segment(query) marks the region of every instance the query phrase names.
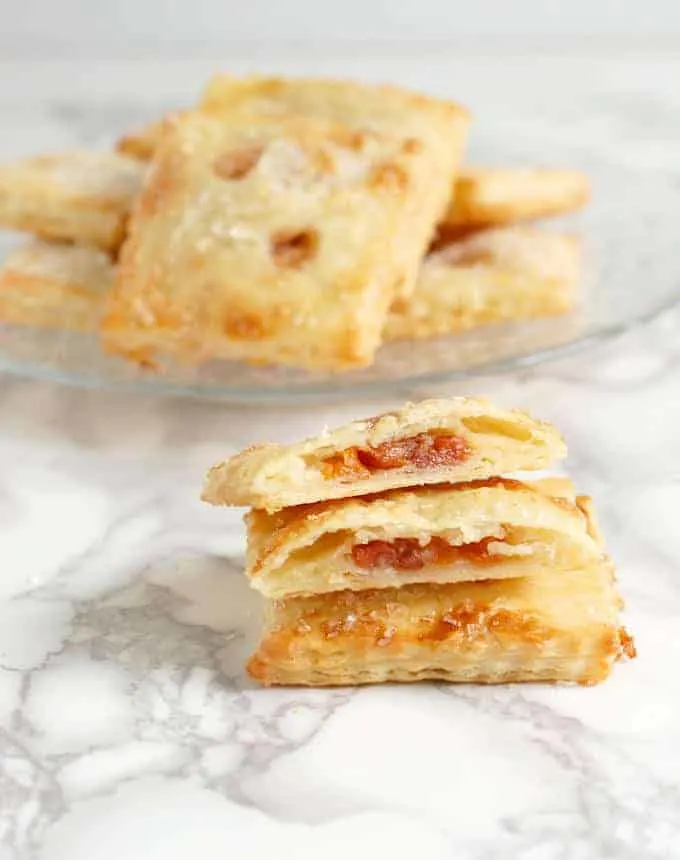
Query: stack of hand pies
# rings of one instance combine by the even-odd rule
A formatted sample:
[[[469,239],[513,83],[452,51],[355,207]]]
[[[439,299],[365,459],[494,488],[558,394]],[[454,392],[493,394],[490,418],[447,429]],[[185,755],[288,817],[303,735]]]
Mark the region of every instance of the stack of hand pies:
[[[252,585],[268,599],[267,631],[247,670],[265,685],[342,685],[430,679],[486,683],[536,681],[596,683],[607,677],[618,658],[635,655],[632,640],[621,625],[613,565],[604,549],[589,498],[575,495],[571,482],[561,477],[522,482],[502,475],[543,469],[567,453],[558,431],[524,413],[496,408],[482,399],[427,400],[291,445],[257,445],[210,470],[202,498],[215,505],[249,505],[246,571]]]
[[[41,238],[12,252],[0,274],[0,322],[99,332],[105,350],[151,368],[168,359],[191,363],[227,359],[335,372],[369,366],[383,341],[440,336],[494,322],[565,313],[573,308],[579,279],[579,246],[575,238],[520,223],[577,209],[588,200],[589,184],[581,173],[569,170],[460,167],[471,115],[457,104],[393,87],[342,81],[282,78],[234,78],[220,74],[209,83],[197,105],[121,139],[116,153],[79,151],[40,156],[0,167],[0,227],[31,232]]]

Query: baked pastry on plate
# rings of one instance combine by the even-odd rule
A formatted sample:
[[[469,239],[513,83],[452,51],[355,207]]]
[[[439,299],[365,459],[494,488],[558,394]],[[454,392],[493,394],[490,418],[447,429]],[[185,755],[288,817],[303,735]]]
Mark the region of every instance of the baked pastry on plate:
[[[494,477],[485,481],[395,490],[368,497],[352,498],[287,508],[272,515],[257,509],[247,514],[248,536],[246,572],[253,586],[269,598],[334,591],[396,587],[419,582],[441,583],[558,574],[600,562],[604,550],[589,532],[588,521],[569,481],[563,480],[556,496],[554,482],[530,484]]]
[[[431,337],[471,329],[485,324],[567,313],[574,307],[580,278],[580,245],[575,238],[528,227],[506,227],[476,233],[440,244],[423,261],[414,293],[411,297],[395,299],[387,319],[384,335],[387,340]]]
[[[369,419],[355,421],[331,432],[291,445],[265,444],[253,446],[211,469],[205,482],[203,499],[214,504],[254,506],[270,511],[311,502],[370,494],[400,487],[484,479],[521,470],[542,469],[567,454],[564,442],[555,428],[520,411],[501,409],[482,399],[457,398],[422,401]]]
[[[294,597],[271,603],[265,637],[247,666],[251,676],[263,684],[329,686],[432,679],[452,682],[497,683],[527,681],[596,683],[606,679],[617,659],[635,654],[632,639],[620,625],[618,614],[621,603],[615,589],[610,565],[606,562],[561,575],[447,584],[420,584],[365,591],[344,591],[306,597]]]
[[[33,157],[14,164],[0,165],[0,226],[9,229],[31,232],[44,238],[72,241],[84,245],[91,245],[110,252],[115,251],[123,239],[126,220],[134,198],[141,189],[145,167],[136,160],[113,153],[78,150],[70,152]]]
[[[469,167],[462,171],[456,182],[450,205],[442,220],[442,227],[455,233],[497,226],[525,220],[532,220],[566,213],[582,208],[590,199],[590,182],[583,173],[573,170],[537,168],[505,168]]]
[[[308,118],[232,116],[227,124],[216,116],[198,113],[183,117],[163,139],[133,213],[103,331],[106,344],[111,351],[149,361],[157,352],[196,362],[214,357],[333,370],[370,365],[378,346],[387,310],[400,283],[415,279],[426,241],[420,230],[403,237],[404,224],[412,224],[415,202],[427,210],[431,230],[438,214],[413,181],[425,155],[401,138],[390,138]],[[392,253],[397,241],[401,245],[399,254]]]
[[[49,243],[36,240],[11,251],[0,269],[0,321],[10,323],[79,331],[94,331],[98,328],[106,294],[112,285],[115,270],[108,256],[97,249]]]
[[[303,116],[339,123],[356,131],[376,133],[401,139],[414,156],[409,174],[410,193],[406,200],[408,218],[402,220],[401,231],[390,252],[398,257],[409,273],[397,287],[398,294],[409,295],[414,287],[414,275],[436,225],[448,206],[451,188],[466,142],[469,117],[466,111],[453,103],[411,92],[397,87],[338,80],[253,77],[241,78],[219,74],[210,81],[202,97],[199,109],[221,115],[226,123],[234,116],[244,112],[266,117]],[[162,138],[182,117],[182,112],[150,126],[138,136],[129,136],[119,143],[119,148],[138,157],[153,152]],[[420,250],[419,255],[412,252],[414,246]]]

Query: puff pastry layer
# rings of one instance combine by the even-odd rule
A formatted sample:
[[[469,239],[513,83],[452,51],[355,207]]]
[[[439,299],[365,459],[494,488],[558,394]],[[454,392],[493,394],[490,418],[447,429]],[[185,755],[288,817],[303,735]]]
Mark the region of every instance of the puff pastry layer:
[[[525,227],[509,227],[485,231],[441,244],[423,260],[414,294],[407,298],[397,298],[390,309],[384,332],[385,339],[424,338],[466,330],[486,324],[566,313],[574,308],[580,279],[580,245],[575,238]]]
[[[255,588],[268,597],[279,598],[298,593],[307,594],[401,586],[421,582],[443,583],[519,577],[529,575],[556,575],[598,562],[602,556],[601,544],[589,533],[588,519],[578,504],[569,481],[558,496],[550,495],[554,487],[496,478],[485,481],[390,491],[370,498],[353,498],[285,509],[272,515],[258,509],[247,514],[248,536],[246,572]]]
[[[601,564],[560,576],[450,584],[408,585],[398,589],[336,592],[324,595],[292,598],[270,604],[266,636],[248,665],[249,674],[263,684],[329,686],[432,679],[453,682],[496,683],[527,681],[557,681],[593,684],[605,679],[618,659],[636,654],[631,638],[620,625],[618,613],[621,603],[615,590],[610,565]]]
[[[120,268],[104,327],[105,343],[115,352],[146,360],[165,352],[191,362],[217,357],[336,370],[369,364],[379,344],[385,316],[398,284],[415,277],[424,241],[420,236],[403,237],[404,225],[411,224],[414,200],[425,204],[414,180],[425,158],[403,141],[316,120],[286,117],[274,120],[234,114],[228,123],[209,114],[195,114],[181,119],[164,138],[130,222],[129,236],[121,255]],[[430,225],[436,214],[430,204]],[[397,241],[401,253],[392,253]]]
[[[94,331],[98,327],[106,295],[113,281],[114,268],[107,254],[91,248],[54,244],[35,240],[10,252],[0,270],[0,320],[11,323],[78,331]]]
[[[567,453],[557,429],[518,410],[503,410],[482,399],[454,398],[446,400],[425,400],[370,419],[355,421],[331,432],[291,445],[264,444],[251,447],[211,469],[205,481],[203,499],[213,504],[252,506],[270,511],[304,503],[369,494],[400,487],[477,480],[521,470],[541,469]]]
[[[79,150],[59,154],[34,157],[14,164],[0,166],[0,226],[10,229],[28,231],[45,238],[71,241],[115,252],[123,239],[126,220],[134,198],[140,192],[145,169],[138,161],[116,154]]]

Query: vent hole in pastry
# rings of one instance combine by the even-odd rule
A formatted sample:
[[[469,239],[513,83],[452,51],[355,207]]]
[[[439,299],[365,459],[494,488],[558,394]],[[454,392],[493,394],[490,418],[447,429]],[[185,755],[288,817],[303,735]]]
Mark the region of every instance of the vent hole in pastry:
[[[407,138],[404,143],[402,148],[404,153],[409,154],[415,154],[420,153],[423,149],[423,145],[422,141],[416,138]]]
[[[235,340],[255,341],[260,340],[268,334],[266,327],[262,318],[253,313],[240,313],[233,311],[226,313],[222,321],[222,329],[227,336]]]
[[[524,442],[529,442],[532,438],[532,432],[526,428],[504,420],[487,416],[471,416],[469,417],[463,417],[461,421],[467,429],[476,434],[487,435],[496,435],[514,439]]]
[[[371,188],[389,191],[403,191],[406,187],[408,183],[408,176],[405,170],[397,164],[390,162],[385,162],[377,165],[372,171],[369,177],[368,183]]]
[[[263,151],[262,147],[248,146],[226,152],[216,157],[213,163],[213,171],[215,175],[224,180],[240,180],[244,178],[255,168],[261,157]]]
[[[301,230],[283,230],[272,234],[270,242],[270,249],[272,257],[276,265],[283,268],[300,268],[316,256],[319,244],[319,235],[316,230],[308,228]]]

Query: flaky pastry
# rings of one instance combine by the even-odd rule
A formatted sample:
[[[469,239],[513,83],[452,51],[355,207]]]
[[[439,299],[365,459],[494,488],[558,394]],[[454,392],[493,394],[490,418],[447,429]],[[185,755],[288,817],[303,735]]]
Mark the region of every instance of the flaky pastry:
[[[451,189],[466,140],[469,117],[466,111],[453,103],[408,91],[398,87],[337,80],[259,77],[241,78],[218,74],[208,83],[198,109],[222,116],[225,122],[243,112],[271,117],[288,115],[309,117],[340,123],[357,131],[376,133],[401,138],[414,155],[409,178],[411,193],[406,201],[408,217],[402,220],[401,232],[393,244],[391,251],[408,273],[397,286],[398,295],[408,295],[413,291],[416,271],[436,225],[448,206]],[[118,145],[121,150],[139,157],[148,157],[176,122],[176,117],[171,116],[125,137]],[[412,253],[415,246],[421,253]]]
[[[0,227],[31,232],[44,238],[72,241],[84,245],[91,245],[110,252],[115,251],[123,239],[126,222],[133,200],[141,188],[145,167],[137,161],[118,154],[81,150],[34,157],[17,163],[0,166]]]
[[[265,685],[337,686],[387,682],[410,682],[431,679],[451,682],[490,683],[533,681],[596,683],[605,680],[618,658],[636,655],[632,639],[620,624],[618,613],[621,603],[614,586],[611,568],[607,562],[562,575],[448,584],[421,584],[366,591],[344,591],[306,597],[294,597],[270,603],[265,637],[247,666],[251,676]]]
[[[490,323],[504,322],[566,313],[574,308],[578,291],[580,272],[580,245],[574,237],[518,226],[484,231],[438,245],[423,261],[414,293],[410,297],[394,299],[383,334],[387,340],[432,337],[466,330]]]
[[[9,323],[79,331],[94,331],[98,327],[106,295],[113,281],[114,268],[108,256],[97,249],[55,244],[36,240],[11,251],[0,269],[0,320]]]
[[[424,250],[420,237],[403,237],[404,224],[412,222],[413,178],[424,156],[404,141],[306,118],[233,116],[227,124],[221,117],[197,113],[183,117],[163,139],[133,213],[103,331],[106,345],[114,352],[146,361],[163,352],[194,363],[213,357],[337,370],[370,364],[380,341],[385,315],[399,283],[417,277],[417,263]],[[401,251],[392,253],[398,240]]]
[[[555,497],[549,494],[550,487],[494,477],[485,481],[390,491],[378,495],[337,500],[289,508],[272,514],[256,509],[247,515],[248,534],[246,572],[253,586],[269,598],[343,590],[371,589],[429,582],[440,583],[519,577],[529,575],[556,575],[602,561],[602,547],[589,533],[587,517],[576,503],[572,487]]]
[[[484,479],[521,470],[543,469],[553,461],[566,455],[565,445],[555,428],[520,411],[499,409],[483,399],[457,398],[422,401],[370,419],[356,421],[337,429],[292,445],[263,444],[253,446],[211,469],[206,479],[202,498],[212,504],[247,505],[274,511],[294,505],[379,492],[400,487]]]

